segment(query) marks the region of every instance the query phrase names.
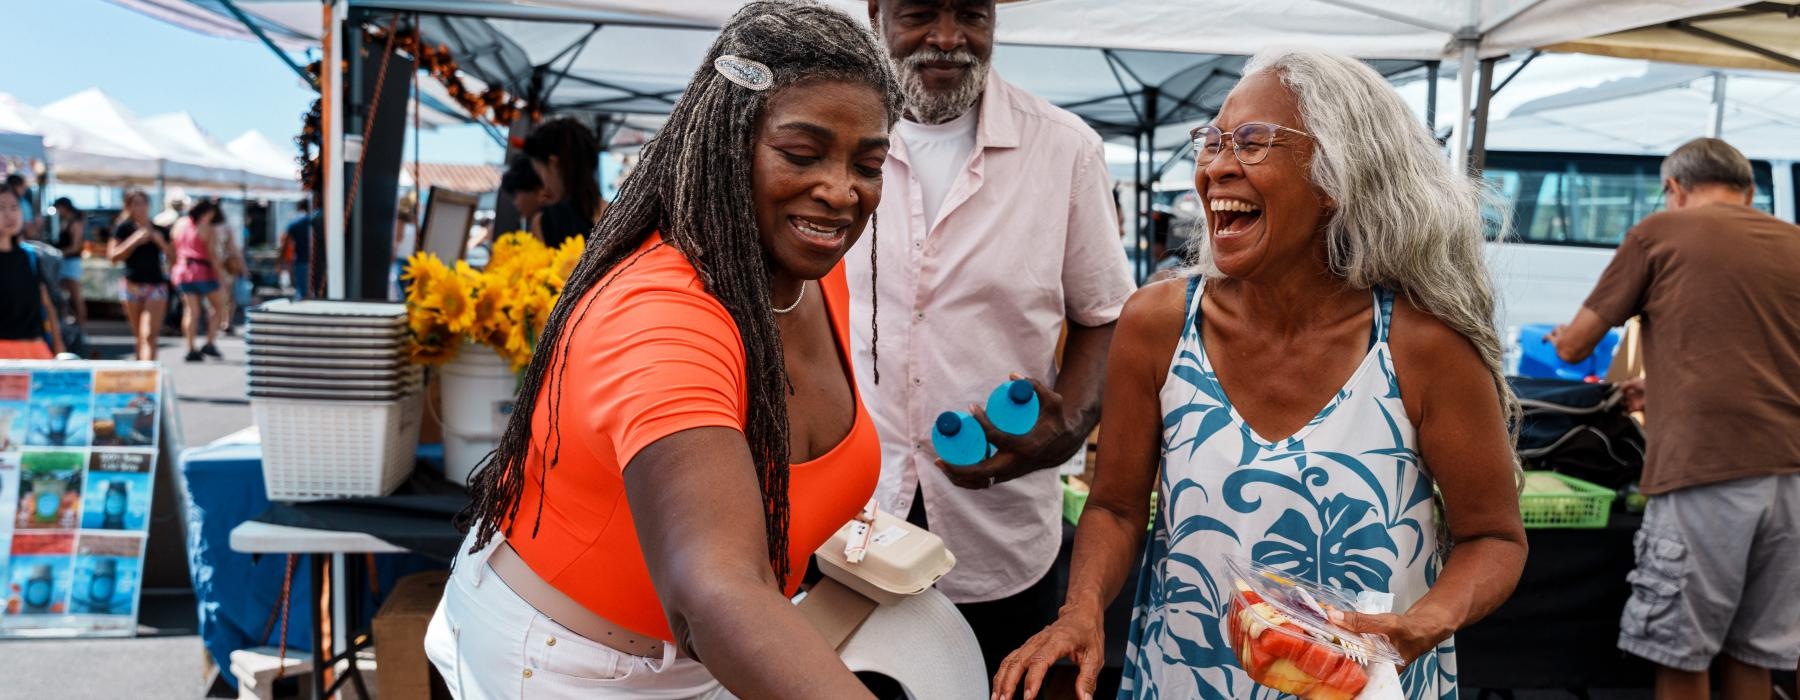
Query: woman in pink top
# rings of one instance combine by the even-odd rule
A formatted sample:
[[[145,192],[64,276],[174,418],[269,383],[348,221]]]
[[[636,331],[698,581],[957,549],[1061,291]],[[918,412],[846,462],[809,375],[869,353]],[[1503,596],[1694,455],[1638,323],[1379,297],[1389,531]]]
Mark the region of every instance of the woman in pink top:
[[[216,202],[210,199],[202,199],[191,206],[187,214],[175,224],[172,238],[177,257],[172,273],[172,279],[181,295],[183,305],[182,329],[187,348],[186,362],[199,362],[206,356],[223,358],[213,342],[225,317],[226,307],[225,291],[220,284],[221,274],[213,255],[213,228],[220,221],[221,213]],[[205,344],[196,350],[195,339],[199,326],[205,322]],[[211,306],[203,320],[201,306],[203,300]]]

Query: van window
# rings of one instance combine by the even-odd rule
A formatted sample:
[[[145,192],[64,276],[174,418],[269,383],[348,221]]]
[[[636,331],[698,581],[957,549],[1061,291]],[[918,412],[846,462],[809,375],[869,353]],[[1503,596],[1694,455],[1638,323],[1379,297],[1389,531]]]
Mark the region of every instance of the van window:
[[[1632,225],[1664,206],[1660,178],[1661,157],[1595,154],[1496,152],[1488,154],[1484,177],[1511,208],[1513,240],[1530,243],[1615,248]],[[1773,212],[1772,169],[1767,161],[1752,161],[1757,193],[1752,204],[1765,212]],[[1489,212],[1488,239],[1495,239],[1499,217]]]

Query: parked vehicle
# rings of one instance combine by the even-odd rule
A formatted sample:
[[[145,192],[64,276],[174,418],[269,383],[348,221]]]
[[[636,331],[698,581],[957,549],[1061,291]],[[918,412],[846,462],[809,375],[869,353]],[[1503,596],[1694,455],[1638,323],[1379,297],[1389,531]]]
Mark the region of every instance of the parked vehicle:
[[[1523,324],[1568,322],[1584,301],[1632,225],[1663,207],[1659,156],[1580,153],[1503,151],[1488,153],[1484,174],[1510,205],[1511,235],[1504,241],[1496,240],[1491,232],[1487,250],[1500,301],[1499,325],[1505,333]],[[1800,162],[1782,160],[1751,159],[1758,190],[1753,205],[1788,221],[1797,221],[1796,200],[1800,195]]]

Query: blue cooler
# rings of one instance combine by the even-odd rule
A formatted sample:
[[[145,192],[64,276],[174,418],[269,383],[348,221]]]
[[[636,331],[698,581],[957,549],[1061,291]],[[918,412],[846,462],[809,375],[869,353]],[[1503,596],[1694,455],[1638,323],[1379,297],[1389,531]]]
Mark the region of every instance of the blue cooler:
[[[1584,381],[1591,377],[1604,380],[1617,347],[1622,337],[1622,331],[1615,329],[1609,331],[1600,341],[1593,352],[1585,361],[1573,364],[1565,362],[1558,356],[1554,345],[1545,341],[1545,337],[1556,327],[1552,324],[1528,324],[1519,327],[1514,342],[1517,349],[1518,366],[1511,374],[1524,377]]]

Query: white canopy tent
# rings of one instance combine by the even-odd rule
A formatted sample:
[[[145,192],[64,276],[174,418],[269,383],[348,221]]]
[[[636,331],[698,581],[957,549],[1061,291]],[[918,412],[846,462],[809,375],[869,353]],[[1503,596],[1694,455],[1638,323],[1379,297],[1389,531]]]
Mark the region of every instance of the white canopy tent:
[[[41,164],[46,156],[42,137],[27,116],[28,108],[9,95],[0,92],[0,171],[9,172],[28,170],[33,167],[33,161]]]
[[[141,121],[144,136],[158,147],[164,158],[164,176],[166,180],[225,187],[244,186],[251,184],[246,179],[258,177],[246,172],[238,158],[204,132],[188,113],[180,112],[149,117]],[[265,185],[257,178],[259,187]]]
[[[107,185],[155,182],[161,173],[161,152],[142,135],[133,115],[97,89],[90,89],[47,105],[37,112],[36,127],[44,134],[47,149],[58,180],[65,183]]]
[[[1249,3],[1232,0],[1028,0],[1000,4],[995,67],[1008,78],[1077,112],[1115,140],[1130,138],[1141,153],[1181,140],[1172,125],[1210,117],[1242,61],[1221,56],[1249,54],[1269,46],[1315,46],[1367,58],[1458,64],[1460,104],[1452,120],[1459,163],[1479,147],[1494,61],[1518,50],[1627,30],[1742,5],[1744,0],[1271,0]],[[718,25],[743,4],[737,0],[327,0],[323,15],[316,0],[112,0],[203,33],[256,39],[279,51],[319,40],[326,16],[375,24],[396,16],[416,20],[428,41],[450,45],[465,74],[520,95],[538,95],[547,113],[661,114],[671,108]],[[327,227],[343,218],[332,211],[342,199],[341,165],[327,163]],[[863,0],[825,0],[858,17],[867,16]],[[327,151],[341,148],[341,125],[327,119]],[[323,42],[327,62],[339,61],[342,42]],[[327,259],[343,259],[333,247],[341,232],[327,230]],[[336,103],[343,87],[326,80],[327,102]],[[1155,161],[1136,170],[1140,182],[1155,177]]]
[[[241,157],[212,138],[187,113],[174,113],[141,119],[100,89],[88,89],[36,109],[19,103],[10,96],[0,95],[0,123],[22,122],[34,134],[41,134],[45,157],[56,180],[62,184],[109,186],[153,186],[176,185],[222,193],[255,191],[265,195],[290,195],[298,189],[294,173],[253,169]]]
[[[249,172],[265,177],[291,181],[297,177],[297,166],[293,151],[281,149],[260,132],[255,130],[250,130],[227,143],[224,147],[239,159]]]
[[[1479,59],[1502,56],[1515,51],[1656,24],[1741,5],[1743,0],[1410,0],[1403,2],[1363,0],[1264,0],[1253,3],[1228,0],[1037,0],[1004,4],[996,21],[996,40],[1011,44],[1249,55],[1268,47],[1301,46],[1330,50],[1367,59],[1457,60],[1459,67],[1460,115],[1472,115],[1476,108],[1475,72]],[[616,11],[717,25],[730,15],[736,3],[701,0],[535,0],[533,4],[589,11]],[[1471,125],[1459,118],[1455,128],[1458,163],[1468,155]],[[866,4],[849,0],[832,0],[855,14],[865,14]],[[1482,72],[1483,86],[1491,84],[1491,72]]]
[[[1492,147],[1520,150],[1594,151],[1662,156],[1693,137],[1707,135],[1713,119],[1720,119],[1716,133],[1753,158],[1800,160],[1800,75],[1738,71],[1727,73],[1663,64],[1644,64],[1641,74],[1619,75],[1597,85],[1575,88],[1522,102],[1494,120],[1488,136]],[[1721,74],[1729,88],[1721,95],[1714,91]]]
[[[0,92],[0,132],[34,135],[38,133],[31,123],[29,115],[33,110],[19,101],[11,95]]]

